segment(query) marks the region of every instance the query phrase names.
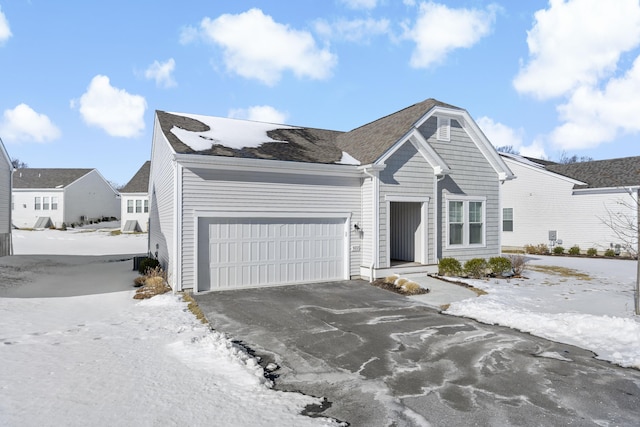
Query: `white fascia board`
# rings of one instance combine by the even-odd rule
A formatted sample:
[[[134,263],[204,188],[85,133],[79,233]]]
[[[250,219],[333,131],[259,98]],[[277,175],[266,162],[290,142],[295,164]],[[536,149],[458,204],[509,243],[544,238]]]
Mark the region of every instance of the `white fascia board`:
[[[251,159],[232,157],[202,155],[180,154],[174,154],[174,159],[183,166],[189,168],[211,169],[224,170],[244,170],[254,172],[262,172],[296,174],[312,175],[360,177],[362,174],[357,165],[342,165],[298,162],[289,161],[258,159]]]
[[[437,153],[417,130],[418,129],[414,127],[400,139],[375,162],[375,165],[384,165],[387,160],[401,147],[408,141],[410,142],[434,170],[434,175],[438,176],[450,174],[451,170],[446,163]]]
[[[595,188],[573,189],[573,195],[603,194],[632,194],[640,189],[640,186],[623,186],[619,187],[607,187]]]
[[[501,181],[515,179],[515,174],[512,172],[488,139],[466,110],[456,109],[439,106],[436,106],[427,112],[422,118],[418,120],[414,126],[418,128],[427,120],[433,116],[447,117],[458,121],[474,143],[494,169]]]
[[[507,162],[512,161],[516,163],[520,166],[524,168],[532,170],[549,176],[554,177],[563,181],[571,183],[575,185],[587,185],[587,183],[580,181],[574,179],[561,174],[556,173],[548,170],[544,168],[537,167],[536,165],[531,165],[524,163],[511,159],[507,159]]]
[[[51,188],[46,187],[42,188],[12,188],[12,192],[22,193],[23,192],[64,192],[64,191],[66,187],[55,188]]]

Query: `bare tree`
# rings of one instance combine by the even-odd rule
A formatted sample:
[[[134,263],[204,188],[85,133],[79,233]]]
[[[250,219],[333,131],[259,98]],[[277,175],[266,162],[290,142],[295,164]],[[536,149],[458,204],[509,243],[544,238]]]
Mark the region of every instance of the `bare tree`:
[[[502,146],[496,147],[496,151],[508,154],[513,154],[518,155],[520,154],[518,150],[513,147],[515,146],[511,145],[504,145],[506,146]]]
[[[570,164],[582,162],[586,162],[593,161],[593,158],[592,158],[588,156],[582,156],[578,157],[577,155],[569,156],[568,156],[566,152],[563,151],[561,155],[560,159],[558,163],[563,164]]]
[[[17,158],[12,158],[11,161],[12,165],[14,169],[27,168],[28,168],[28,164],[24,162]]]

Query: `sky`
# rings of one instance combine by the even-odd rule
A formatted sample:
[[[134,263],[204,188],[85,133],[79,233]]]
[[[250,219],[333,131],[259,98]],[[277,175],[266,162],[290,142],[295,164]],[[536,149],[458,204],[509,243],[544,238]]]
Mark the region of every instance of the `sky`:
[[[168,1],[53,2],[42,0],[0,0],[0,129],[0,135],[10,156],[35,167],[97,168],[106,179],[123,186],[150,156],[155,110],[244,119],[343,131],[348,131],[431,97],[467,110],[495,146],[511,146],[525,156],[559,160],[562,155],[605,159],[640,155],[640,1],[618,0],[614,3],[591,0],[508,1],[460,0],[299,0],[295,2],[259,1]]]

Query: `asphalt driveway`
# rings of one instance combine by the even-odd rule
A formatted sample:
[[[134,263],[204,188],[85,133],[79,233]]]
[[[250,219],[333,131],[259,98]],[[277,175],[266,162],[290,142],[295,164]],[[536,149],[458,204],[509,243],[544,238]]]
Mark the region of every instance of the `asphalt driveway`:
[[[412,299],[373,287],[362,281],[339,282],[217,292],[195,295],[196,300],[214,328],[227,333],[262,357],[264,366],[273,361],[280,367],[275,372],[275,389],[300,391],[306,394],[325,397],[328,403],[322,408],[309,408],[319,414],[348,422],[353,426],[533,426],[633,426],[638,425],[640,402],[640,371],[622,368],[594,359],[592,353],[578,348],[549,341],[506,328],[481,324],[471,320],[444,315]]]

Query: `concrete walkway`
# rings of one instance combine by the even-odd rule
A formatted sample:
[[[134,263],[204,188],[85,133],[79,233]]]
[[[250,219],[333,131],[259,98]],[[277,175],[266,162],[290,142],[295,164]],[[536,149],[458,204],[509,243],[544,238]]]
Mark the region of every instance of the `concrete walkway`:
[[[471,298],[477,298],[477,294],[464,286],[442,280],[423,274],[410,274],[401,276],[418,283],[422,287],[430,290],[428,294],[417,295],[409,297],[413,300],[434,308],[439,309],[443,306],[453,302]]]

